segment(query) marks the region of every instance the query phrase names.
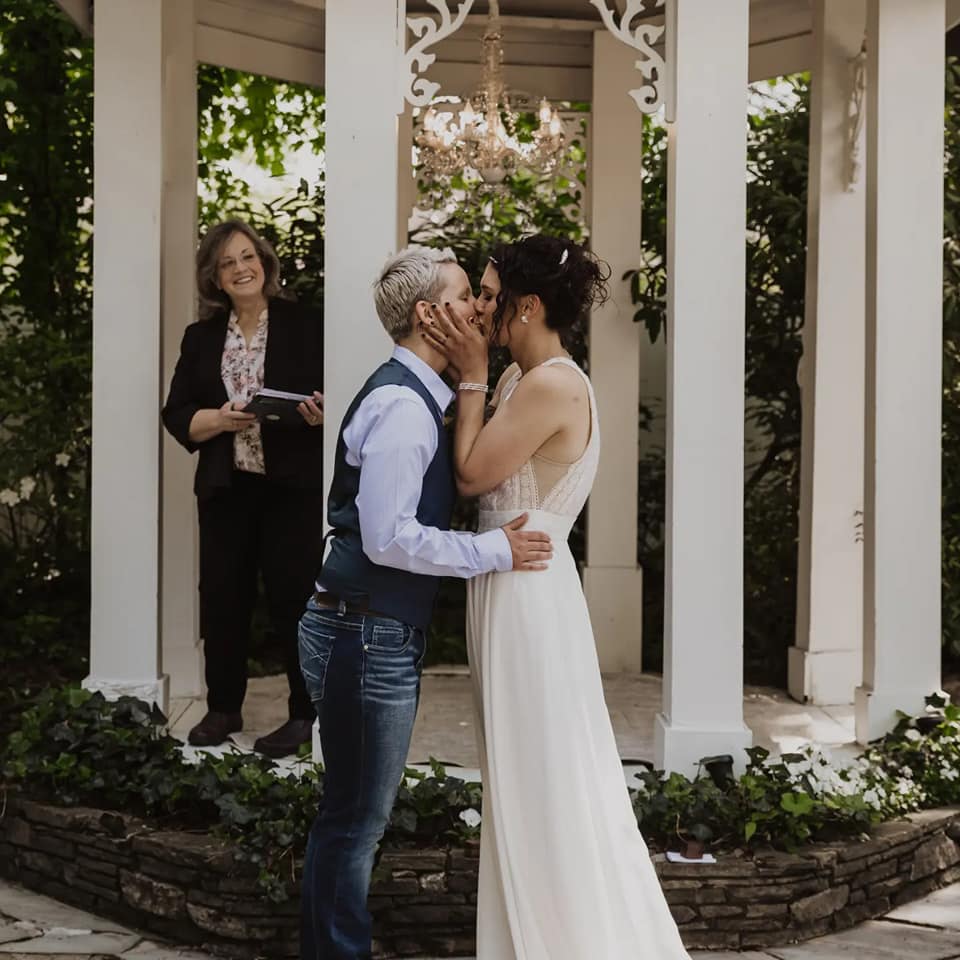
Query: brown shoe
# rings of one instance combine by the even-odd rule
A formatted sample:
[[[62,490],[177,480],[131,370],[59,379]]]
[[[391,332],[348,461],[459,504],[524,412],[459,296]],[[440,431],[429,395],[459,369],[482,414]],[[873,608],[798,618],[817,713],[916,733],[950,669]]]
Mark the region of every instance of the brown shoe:
[[[254,744],[254,750],[270,758],[277,759],[289,755],[298,753],[300,746],[311,741],[312,735],[313,721],[304,719],[290,719],[276,730],[256,740]]]
[[[208,711],[202,720],[189,731],[188,738],[189,745],[198,746],[217,746],[225,742],[231,733],[240,731],[243,727],[242,717],[240,713],[226,713],[214,711]]]

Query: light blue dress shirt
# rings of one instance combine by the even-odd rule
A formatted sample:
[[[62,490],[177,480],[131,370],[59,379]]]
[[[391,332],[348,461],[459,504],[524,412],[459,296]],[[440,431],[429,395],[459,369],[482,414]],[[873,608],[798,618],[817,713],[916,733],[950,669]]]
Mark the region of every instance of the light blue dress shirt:
[[[361,469],[357,502],[363,551],[373,563],[424,575],[469,578],[482,573],[512,570],[512,553],[506,534],[500,528],[480,534],[443,530],[421,524],[416,518],[424,476],[438,448],[438,428],[432,413],[416,391],[401,385],[384,385],[367,394],[343,432],[347,463]],[[455,395],[434,370],[412,352],[397,345],[392,356],[420,379],[443,412]]]

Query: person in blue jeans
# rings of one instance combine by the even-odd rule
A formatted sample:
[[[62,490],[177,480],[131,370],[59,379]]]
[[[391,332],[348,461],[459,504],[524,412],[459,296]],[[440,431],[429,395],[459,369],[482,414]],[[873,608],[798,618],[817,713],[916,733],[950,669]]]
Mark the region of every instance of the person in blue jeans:
[[[475,322],[477,310],[468,278],[451,251],[412,247],[398,253],[385,266],[374,287],[377,314],[395,345],[392,356],[370,376],[347,410],[339,433],[328,509],[331,544],[299,627],[299,656],[306,687],[317,714],[325,768],[324,799],[308,839],[302,887],[301,957],[305,960],[358,960],[371,957],[372,930],[367,898],[376,849],[386,827],[404,770],[418,703],[425,638],[441,576],[468,578],[492,571],[545,569],[553,551],[547,534],[522,530],[527,515],[480,535],[449,530],[456,491],[450,446],[442,418],[455,393],[441,378],[449,363],[423,336],[438,303],[466,321]],[[487,390],[486,384],[459,383],[458,390]]]

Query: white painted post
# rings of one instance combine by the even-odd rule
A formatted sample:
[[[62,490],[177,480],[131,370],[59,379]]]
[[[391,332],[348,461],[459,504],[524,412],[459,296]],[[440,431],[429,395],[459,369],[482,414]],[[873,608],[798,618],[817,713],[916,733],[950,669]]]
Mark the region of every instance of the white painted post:
[[[666,606],[663,711],[656,720],[655,759],[658,767],[692,776],[701,756],[729,752],[741,766],[752,734],[742,721],[743,569],[745,222],[747,66],[749,29],[749,0],[676,0],[676,121],[670,128],[668,171],[668,329]]]
[[[870,741],[892,728],[896,711],[921,711],[925,695],[939,689],[941,648],[940,565],[943,166],[944,0],[870,0],[868,23],[868,106],[866,312],[866,443],[863,684],[856,693],[856,732],[860,742]]]
[[[801,370],[803,402],[797,617],[795,645],[789,649],[788,688],[794,699],[819,704],[852,703],[862,663],[862,545],[857,531],[863,508],[863,406],[865,235],[865,184],[849,184],[850,154],[848,143],[853,85],[852,63],[860,51],[866,22],[866,0],[849,0],[840,4],[814,0],[815,59],[812,77],[806,302]]]
[[[332,477],[338,432],[345,410],[366,377],[389,356],[391,345],[374,311],[371,286],[380,268],[396,246],[398,198],[398,114],[403,108],[398,66],[398,0],[326,0],[326,247],[324,303],[325,325],[325,491]]]
[[[160,443],[162,258],[164,250],[165,69],[170,95],[181,90],[189,54],[184,10],[180,0],[102,0],[97,5],[95,55],[93,423],[91,665],[85,686],[112,696],[132,694],[166,707],[168,684],[160,666]],[[191,249],[193,236],[188,233],[180,241]]]
[[[638,459],[637,416],[639,397],[639,327],[634,321],[629,284],[621,279],[626,270],[638,267],[640,255],[642,115],[627,91],[637,86],[636,52],[606,31],[594,32],[591,162],[591,245],[594,252],[611,265],[610,300],[593,314],[590,326],[590,369],[604,436],[600,465],[592,493],[588,516],[587,556],[583,576],[602,671],[641,671],[642,605],[642,572],[637,563],[637,505]]]
[[[161,313],[163,358],[161,391],[168,389],[185,327],[195,319],[196,305],[195,281],[197,158],[195,23],[195,0],[182,0],[164,6],[163,95],[163,147],[164,167],[161,229],[162,259]],[[198,697],[204,694],[202,650],[199,635],[196,506],[192,488],[196,457],[188,455],[166,431],[162,431],[161,570],[160,602],[162,669],[169,679],[171,697]]]
[[[361,5],[352,0],[326,0],[326,248],[324,302],[325,380],[324,490],[330,489],[338,434],[346,409],[367,376],[389,356],[391,344],[377,318],[372,299],[372,282],[399,240],[398,114],[404,109],[398,71],[399,45],[398,16],[404,16],[405,0],[370,0]],[[316,725],[313,736],[313,759],[323,760]]]
[[[397,159],[397,195],[396,249],[401,249],[407,245],[410,218],[418,200],[417,181],[414,174],[412,154],[414,129],[412,107],[405,102],[403,113],[399,115],[397,127],[398,146]]]

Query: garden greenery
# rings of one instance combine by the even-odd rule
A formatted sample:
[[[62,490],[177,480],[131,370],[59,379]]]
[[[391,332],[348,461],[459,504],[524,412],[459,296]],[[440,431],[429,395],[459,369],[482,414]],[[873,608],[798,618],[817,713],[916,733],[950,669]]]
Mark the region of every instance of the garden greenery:
[[[202,755],[195,763],[184,758],[181,743],[164,732],[162,714],[132,697],[109,703],[100,693],[67,689],[48,692],[28,711],[0,757],[1,789],[65,805],[86,804],[162,819],[165,825],[207,830],[231,843],[238,859],[256,867],[264,896],[278,902],[289,896],[311,822],[322,799],[323,768],[304,761],[298,774],[280,774],[273,762],[253,754]],[[880,822],[924,807],[960,804],[960,708],[931,696],[927,714],[917,719],[903,715],[896,729],[849,765],[834,764],[826,753],[815,747],[773,758],[762,748],[749,749],[747,770],[738,778],[699,774],[694,780],[651,770],[639,774],[631,791],[635,813],[647,842],[656,849],[675,848],[686,838],[709,841],[718,851],[768,846],[789,851],[808,841],[858,836]],[[481,786],[450,775],[435,761],[429,774],[408,769],[385,837],[388,845],[458,845],[477,840],[480,824]]]

